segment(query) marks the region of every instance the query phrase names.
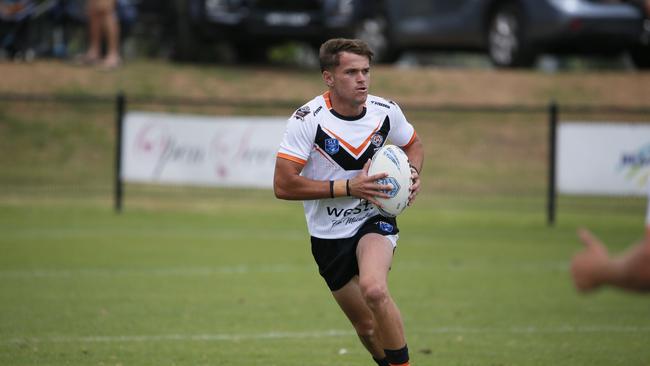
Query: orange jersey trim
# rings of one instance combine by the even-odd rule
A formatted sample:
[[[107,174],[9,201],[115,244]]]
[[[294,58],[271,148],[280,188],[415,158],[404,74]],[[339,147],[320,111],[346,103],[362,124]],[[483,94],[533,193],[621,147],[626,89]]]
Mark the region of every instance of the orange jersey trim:
[[[326,105],[326,106],[328,109],[332,109],[332,106],[330,97],[330,93],[331,92],[327,91],[322,95],[325,101]]]
[[[408,143],[401,148],[407,148],[411,145],[412,145],[415,140],[417,136],[416,132],[414,131],[412,136]]]
[[[381,125],[381,121],[376,128],[372,131],[359,147],[355,147],[337,135],[329,129],[323,127],[325,130],[336,138],[351,152],[355,155],[358,156],[363,152],[370,142],[373,135],[377,132]]]
[[[333,164],[335,164],[335,162],[333,162],[330,156],[329,156],[317,146],[315,146],[315,150],[319,153],[329,162]]]
[[[294,162],[304,166],[307,162],[308,161],[286,154],[282,153],[278,153],[276,157],[280,158]]]
[[[329,109],[327,110],[331,110],[333,109],[332,106],[330,94],[330,91],[327,91],[322,94],[326,104],[326,107]],[[366,104],[364,102],[364,108]]]

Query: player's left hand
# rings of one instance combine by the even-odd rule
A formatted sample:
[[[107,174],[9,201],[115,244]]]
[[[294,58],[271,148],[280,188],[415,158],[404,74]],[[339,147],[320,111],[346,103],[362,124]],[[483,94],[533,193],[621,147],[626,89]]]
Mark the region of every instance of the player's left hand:
[[[416,169],[412,166],[410,168],[411,172],[411,176],[412,184],[410,190],[410,192],[408,206],[412,205],[420,189],[420,179],[419,174]]]

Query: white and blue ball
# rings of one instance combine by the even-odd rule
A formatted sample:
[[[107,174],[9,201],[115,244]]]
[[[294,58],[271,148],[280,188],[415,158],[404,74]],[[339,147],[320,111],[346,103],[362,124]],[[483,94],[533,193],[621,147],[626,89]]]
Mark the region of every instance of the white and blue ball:
[[[392,189],[385,192],[391,197],[385,198],[376,196],[376,200],[381,203],[382,207],[378,208],[381,214],[388,217],[395,217],[404,211],[408,205],[408,200],[410,193],[410,188],[412,183],[411,176],[411,172],[408,158],[405,152],[400,148],[394,145],[385,145],[376,151],[371,161],[368,172],[369,176],[381,173],[388,173],[388,177],[378,180],[378,184],[391,185]]]

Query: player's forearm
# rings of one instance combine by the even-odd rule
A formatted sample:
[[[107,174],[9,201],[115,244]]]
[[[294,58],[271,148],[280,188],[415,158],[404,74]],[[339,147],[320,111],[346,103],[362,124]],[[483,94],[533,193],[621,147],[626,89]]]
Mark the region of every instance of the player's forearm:
[[[416,140],[410,145],[406,148],[404,150],[407,155],[409,159],[409,163],[416,168],[417,171],[421,173],[423,165],[424,153],[423,146],[419,137],[416,137]]]
[[[274,188],[276,197],[280,199],[291,200],[311,200],[338,197],[347,195],[346,188],[346,180],[337,180],[332,183],[329,181],[321,181],[309,179],[302,176],[294,176],[275,183]]]

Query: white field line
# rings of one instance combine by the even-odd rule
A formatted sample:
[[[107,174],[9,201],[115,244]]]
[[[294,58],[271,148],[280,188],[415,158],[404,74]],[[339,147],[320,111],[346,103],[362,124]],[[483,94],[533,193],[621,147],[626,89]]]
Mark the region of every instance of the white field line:
[[[272,332],[253,334],[197,334],[193,335],[189,334],[144,335],[92,336],[52,336],[40,338],[36,337],[13,338],[1,341],[0,342],[5,344],[14,343],[127,343],[150,342],[172,342],[177,341],[181,342],[194,341],[198,341],[202,342],[209,341],[229,341],[233,342],[249,340],[297,339],[312,338],[324,338],[346,336],[350,336],[354,335],[354,331],[330,330],[325,331],[305,332]]]
[[[92,268],[78,269],[43,269],[21,270],[0,270],[0,279],[64,278],[87,277],[113,277],[136,276],[164,277],[175,276],[183,277],[188,276],[194,277],[220,275],[240,275],[264,273],[318,273],[315,264],[301,265],[278,264],[266,265],[241,265],[206,267],[181,267],[138,269],[117,268],[113,269]],[[443,266],[437,269],[445,271],[469,271],[485,269],[496,270],[504,270],[518,272],[566,272],[568,267],[567,262],[545,262],[502,267],[495,267],[484,265]],[[393,265],[400,271],[420,271],[424,270],[431,271],[431,265],[419,262],[398,262]]]
[[[326,330],[324,331],[300,332],[271,332],[252,334],[230,334],[226,333],[206,334],[176,334],[154,335],[127,335],[105,336],[66,336],[28,337],[17,337],[9,339],[0,340],[0,344],[49,343],[129,343],[152,342],[234,342],[252,340],[274,340],[311,338],[316,339],[336,337],[352,337],[356,334],[350,330]],[[485,328],[443,327],[411,331],[411,334],[427,335],[436,334],[512,334],[516,335],[525,334],[531,335],[540,334],[577,334],[600,333],[604,334],[619,333],[642,334],[650,333],[650,327],[620,326],[595,326],[573,326],[543,327],[531,326],[504,328]]]
[[[138,269],[105,269],[93,268],[68,270],[64,269],[45,269],[23,270],[0,270],[0,279],[11,279],[22,278],[26,279],[35,278],[59,278],[90,277],[111,277],[134,276],[151,276],[155,277],[166,276],[200,276],[223,275],[238,275],[254,273],[284,273],[317,271],[315,266],[282,265],[262,265],[258,266],[242,265],[215,267],[188,267],[166,268]]]
[[[455,327],[446,327],[434,328],[427,330],[415,331],[416,334],[483,334],[487,333],[524,334],[568,334],[575,333],[575,334],[588,333],[650,333],[650,326],[611,326],[607,325],[577,326],[565,325],[563,326],[549,327],[527,326],[504,328],[477,328]]]

